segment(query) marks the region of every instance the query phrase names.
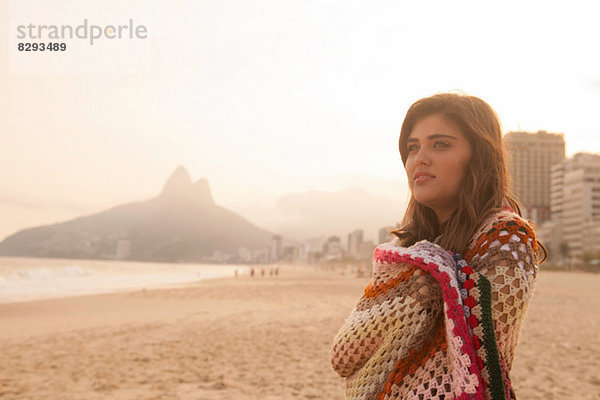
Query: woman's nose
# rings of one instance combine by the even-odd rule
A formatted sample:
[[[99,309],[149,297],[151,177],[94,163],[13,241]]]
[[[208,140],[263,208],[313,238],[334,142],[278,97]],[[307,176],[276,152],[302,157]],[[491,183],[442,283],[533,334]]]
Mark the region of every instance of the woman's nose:
[[[431,165],[431,160],[429,152],[423,147],[421,147],[418,151],[417,155],[415,160],[417,165],[424,165],[428,166]]]

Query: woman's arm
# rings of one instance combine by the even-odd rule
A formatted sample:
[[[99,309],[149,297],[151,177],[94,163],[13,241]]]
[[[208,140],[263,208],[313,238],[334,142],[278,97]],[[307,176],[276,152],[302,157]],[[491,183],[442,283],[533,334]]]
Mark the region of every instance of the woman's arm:
[[[330,361],[335,371],[342,377],[349,377],[363,367],[377,351],[388,351],[389,341],[402,341],[402,337],[415,335],[417,331],[433,329],[433,323],[438,319],[430,311],[435,310],[437,316],[441,309],[441,294],[433,278],[416,267],[409,264],[385,264],[375,263],[371,280],[358,303],[334,339],[330,352]]]
[[[521,326],[527,307],[532,295],[533,287],[537,272],[537,246],[534,232],[526,222],[519,218],[514,218],[496,222],[477,242],[475,249],[467,255],[467,259],[475,270],[482,274],[491,282],[491,309],[495,336],[499,352],[509,372],[511,368]]]

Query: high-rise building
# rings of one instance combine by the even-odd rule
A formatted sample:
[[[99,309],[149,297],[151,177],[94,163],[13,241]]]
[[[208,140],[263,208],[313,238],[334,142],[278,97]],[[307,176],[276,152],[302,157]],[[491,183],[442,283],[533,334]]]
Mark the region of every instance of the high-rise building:
[[[298,262],[299,258],[299,248],[296,246],[284,246],[282,250],[282,259],[287,262],[290,263],[294,263]]]
[[[363,233],[364,233],[362,229],[357,229],[348,235],[348,253],[350,257],[358,257],[360,253],[360,247],[363,242]]]
[[[273,262],[277,262],[281,259],[282,253],[282,239],[281,235],[274,235],[272,238],[271,242],[270,253],[270,261]]]
[[[597,250],[598,240],[592,237],[598,231],[600,222],[600,155],[587,153],[578,153],[551,168],[552,179],[552,198],[551,207],[552,223],[559,223],[562,232],[561,239],[562,246],[568,246],[567,255],[572,262],[580,262],[584,253]],[[554,248],[561,245],[553,242]]]
[[[340,238],[337,236],[330,236],[327,240],[323,246],[323,259],[327,261],[332,260],[340,260],[343,256]]]
[[[534,221],[539,224],[550,219],[551,185],[551,167],[565,159],[565,143],[563,134],[540,131],[533,133],[519,131],[507,133],[504,137],[505,147],[508,153],[508,167],[511,178],[511,191],[515,196],[522,206],[522,210],[525,217]]]

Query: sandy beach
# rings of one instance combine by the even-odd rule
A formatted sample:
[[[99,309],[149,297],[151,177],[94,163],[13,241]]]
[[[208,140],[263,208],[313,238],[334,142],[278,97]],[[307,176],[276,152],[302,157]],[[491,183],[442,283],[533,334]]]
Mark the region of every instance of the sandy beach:
[[[0,305],[0,399],[190,399],[343,399],[343,382],[328,365],[328,351],[331,340],[359,297],[368,279],[305,267],[283,267],[279,277],[240,277],[205,281],[179,288],[144,290],[126,293],[86,296]],[[600,399],[600,291],[600,275],[542,271],[523,328],[512,374],[518,399]]]

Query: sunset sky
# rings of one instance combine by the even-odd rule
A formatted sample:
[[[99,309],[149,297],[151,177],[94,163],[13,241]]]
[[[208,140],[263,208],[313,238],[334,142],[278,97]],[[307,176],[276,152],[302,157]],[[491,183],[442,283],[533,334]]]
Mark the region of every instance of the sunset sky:
[[[207,177],[216,202],[262,224],[258,216],[284,194],[312,190],[337,191],[356,186],[384,196],[406,200],[406,181],[396,145],[401,123],[408,106],[419,98],[443,91],[458,90],[483,98],[498,112],[505,130],[564,132],[568,156],[581,151],[600,152],[600,54],[597,49],[600,33],[595,2],[540,2],[422,1],[246,1],[129,1],[63,1],[60,6],[38,0],[0,1],[0,22],[5,28],[0,38],[0,240],[18,229],[93,213],[120,203],[150,198],[159,192],[165,180],[178,165],[185,165],[194,180]],[[52,24],[60,16],[60,23],[78,24],[85,18],[101,22],[134,20],[148,27],[148,39],[135,42],[73,43],[73,51],[50,63],[44,54],[15,54],[15,23]],[[42,73],[28,73],[14,57],[28,56],[27,63],[38,63]],[[29,22],[22,15],[24,6],[36,11]],[[77,72],[75,66],[87,65],[90,69]]]

